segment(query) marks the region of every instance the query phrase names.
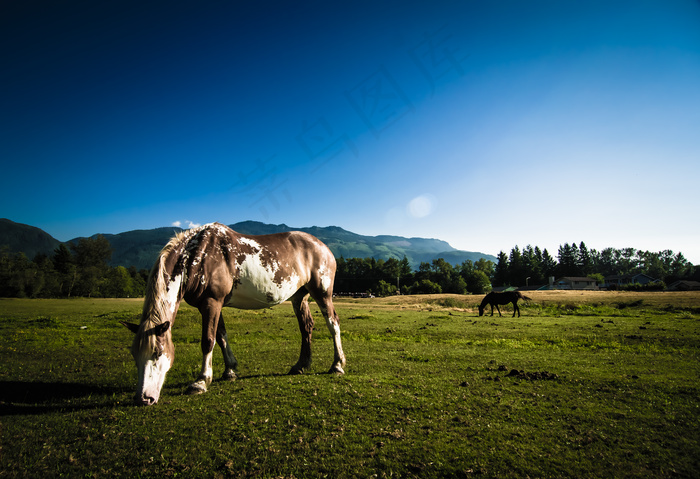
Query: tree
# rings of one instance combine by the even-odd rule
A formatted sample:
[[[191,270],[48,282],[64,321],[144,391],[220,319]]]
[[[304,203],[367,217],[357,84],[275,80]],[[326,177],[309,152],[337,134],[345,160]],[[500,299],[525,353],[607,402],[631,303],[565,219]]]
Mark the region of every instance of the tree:
[[[504,252],[500,251],[497,257],[498,261],[495,267],[493,278],[493,283],[498,286],[505,286],[510,284],[509,279],[509,272],[508,274],[509,267],[508,262],[508,258]]]
[[[437,284],[427,279],[423,279],[415,282],[409,289],[409,294],[437,294],[442,293],[442,288]]]
[[[612,248],[605,248],[599,253],[595,255],[596,271],[600,273],[605,276],[609,276],[619,274],[616,262],[616,251]]]
[[[474,263],[474,267],[479,271],[483,272],[490,280],[493,276],[495,267],[495,265],[492,261],[484,259],[485,258],[481,258]]]
[[[112,248],[108,240],[102,235],[97,235],[92,238],[81,238],[77,244],[72,244],[71,247],[75,254],[75,262],[80,268],[95,267],[105,270],[108,268],[108,262],[111,258],[112,254]]]
[[[529,244],[523,251],[523,259],[526,275],[526,284],[532,285],[541,284],[545,282],[544,276],[542,272],[542,255],[541,250],[537,247],[533,248]]]
[[[466,283],[466,291],[473,294],[482,294],[491,290],[491,285],[489,277],[484,271],[484,269],[492,271],[493,269],[493,263],[489,261],[485,261],[481,259],[475,263],[469,260],[464,261],[460,268],[459,273]]]
[[[525,263],[522,255],[518,246],[516,245],[511,251],[509,258],[508,265],[509,283],[515,286],[520,285],[525,285],[527,276],[528,276]]]
[[[637,273],[638,263],[636,259],[636,250],[633,248],[625,248],[621,250],[616,250],[616,263],[618,268],[618,274],[623,275],[628,275]]]
[[[556,261],[550,254],[546,248],[542,252],[542,257],[541,264],[542,272],[544,276],[545,282],[549,282],[549,278],[556,275],[556,271],[557,265]]]
[[[475,270],[469,277],[467,281],[467,290],[474,294],[483,294],[488,292],[492,289],[490,281],[488,277],[484,272],[479,270]]]
[[[466,294],[468,291],[467,283],[463,277],[456,273],[453,273],[441,286],[441,287],[445,293],[462,294]]]
[[[396,285],[400,279],[400,274],[401,264],[396,258],[390,258],[384,262],[380,266],[380,277],[387,283]]]
[[[594,272],[593,260],[592,257],[583,241],[579,243],[577,263],[578,270],[581,276],[585,276],[590,274]]]
[[[398,285],[400,291],[401,285],[405,285],[410,284],[413,278],[413,272],[410,266],[410,264],[405,254],[403,258],[400,262],[399,267],[399,276],[400,280]]]
[[[692,274],[693,270],[692,264],[689,263],[680,252],[673,257],[670,267],[669,274],[677,278],[681,278]]]
[[[395,295],[397,291],[397,286],[389,283],[381,279],[378,283],[375,291],[376,291],[377,296],[388,296]]]
[[[122,266],[118,266],[110,269],[103,284],[102,294],[107,297],[114,297],[121,298],[134,296],[133,287],[133,280],[127,269]]]
[[[77,267],[75,263],[75,260],[71,252],[65,244],[60,244],[59,247],[54,250],[53,264],[56,271],[59,283],[58,291],[60,295],[64,296],[71,297],[74,286],[77,280]]]
[[[71,246],[75,253],[75,261],[77,268],[77,274],[78,278],[76,286],[79,295],[91,297],[100,294],[99,288],[109,268],[108,262],[112,254],[112,249],[110,244],[106,238],[102,235],[98,235],[93,238],[81,238],[78,243]]]
[[[29,266],[30,274],[28,277],[27,290],[27,296],[34,298],[41,297],[55,297],[60,295],[58,276],[55,270],[52,260],[45,254],[39,252],[34,258]]]
[[[605,279],[603,275],[599,273],[592,273],[588,275],[590,278],[595,279],[597,284],[600,285],[604,283],[605,281]]]
[[[558,263],[557,272],[559,277],[572,276],[580,276],[578,265],[578,249],[575,244],[571,245],[565,243],[564,245],[559,247],[558,256]]]
[[[149,276],[149,271],[145,269],[138,270],[132,265],[128,270],[128,271],[132,279],[132,286],[133,296],[136,297],[144,296],[148,278]]]
[[[7,297],[25,297],[24,284],[24,276],[28,262],[26,256],[22,253],[11,254],[8,247],[3,247],[0,251],[0,296]]]

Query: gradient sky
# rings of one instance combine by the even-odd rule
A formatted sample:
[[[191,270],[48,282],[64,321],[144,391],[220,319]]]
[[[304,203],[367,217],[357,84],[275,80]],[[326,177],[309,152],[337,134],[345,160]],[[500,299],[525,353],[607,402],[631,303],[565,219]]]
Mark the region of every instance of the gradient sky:
[[[1,65],[0,142],[0,216],[42,228],[58,239],[164,226],[253,220],[296,227],[335,225],[365,235],[390,234],[444,239],[456,248],[492,254],[528,245],[547,248],[555,257],[560,244],[584,241],[589,248],[626,247],[654,251],[669,249],[700,265],[700,215],[698,209],[700,170],[700,1],[435,1],[416,2],[38,1],[5,1],[0,8]]]

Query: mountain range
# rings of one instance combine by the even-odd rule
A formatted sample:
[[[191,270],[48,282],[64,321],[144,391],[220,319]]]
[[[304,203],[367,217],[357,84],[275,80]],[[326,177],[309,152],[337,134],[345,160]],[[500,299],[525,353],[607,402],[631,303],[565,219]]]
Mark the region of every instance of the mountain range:
[[[244,221],[229,226],[239,233],[256,235],[298,230],[312,234],[328,245],[336,257],[352,258],[401,259],[406,256],[412,268],[417,269],[421,262],[430,262],[435,259],[442,258],[454,265],[458,265],[466,260],[477,261],[481,258],[496,262],[497,258],[492,255],[455,249],[446,242],[438,239],[418,238],[410,238],[389,235],[371,236],[360,235],[335,226],[321,227],[292,228],[284,224],[275,225],[252,221]],[[163,227],[149,230],[134,230],[116,234],[103,234],[114,250],[110,264],[114,266],[136,267],[138,269],[150,269],[162,248],[176,233],[184,230],[176,227]],[[7,219],[0,219],[0,248],[8,247],[10,252],[23,252],[30,260],[37,254],[41,253],[51,256],[61,242],[42,230],[33,226],[17,223]],[[66,243],[76,243],[82,238],[75,238]]]

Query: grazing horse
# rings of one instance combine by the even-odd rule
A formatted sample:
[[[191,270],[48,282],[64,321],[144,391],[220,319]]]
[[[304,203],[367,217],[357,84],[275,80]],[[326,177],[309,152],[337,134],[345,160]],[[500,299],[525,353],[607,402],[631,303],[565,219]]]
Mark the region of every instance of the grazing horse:
[[[221,224],[213,223],[177,234],[162,250],[150,274],[140,324],[124,323],[135,335],[131,349],[138,371],[138,380],[135,402],[141,405],[151,405],[157,403],[166,374],[174,362],[174,348],[171,335],[172,327],[181,299],[197,308],[202,316],[201,347],[203,358],[200,376],[188,388],[189,393],[205,393],[213,378],[212,361],[214,342],[222,349],[225,366],[223,379],[236,379],[237,362],[228,341],[222,313],[223,305],[243,309],[268,308],[290,299],[301,331],[301,350],[299,359],[288,374],[300,374],[311,366],[311,339],[314,323],[307,300],[310,295],[319,306],[333,339],[334,359],[329,372],[342,374],[346,362],[341,343],[339,321],[332,300],[336,261],[328,247],[315,237],[302,232],[293,232],[256,236],[240,234]]]
[[[497,305],[504,305],[512,302],[514,308],[513,317],[515,317],[516,312],[520,318],[520,310],[517,303],[519,299],[527,300],[531,300],[530,298],[525,296],[519,291],[508,291],[504,292],[489,292],[482,301],[479,307],[479,316],[484,316],[484,310],[487,305],[491,305],[491,316],[493,316],[493,309],[495,305],[500,317],[502,315]]]

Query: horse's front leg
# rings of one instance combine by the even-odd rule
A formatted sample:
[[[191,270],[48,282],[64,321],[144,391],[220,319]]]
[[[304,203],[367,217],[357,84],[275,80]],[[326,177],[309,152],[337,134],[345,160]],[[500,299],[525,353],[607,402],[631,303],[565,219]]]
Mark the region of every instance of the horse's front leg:
[[[216,334],[222,306],[221,302],[210,299],[205,301],[199,308],[202,318],[202,326],[201,349],[203,358],[201,371],[196,381],[188,386],[187,392],[191,394],[200,394],[206,392],[209,385],[211,384],[213,376],[213,367],[212,363],[213,355],[213,348],[216,341]]]
[[[496,309],[498,312],[500,317],[501,316],[502,318],[502,315],[500,311],[499,305],[497,303],[496,305]],[[492,316],[493,314],[493,309],[492,311]]]

